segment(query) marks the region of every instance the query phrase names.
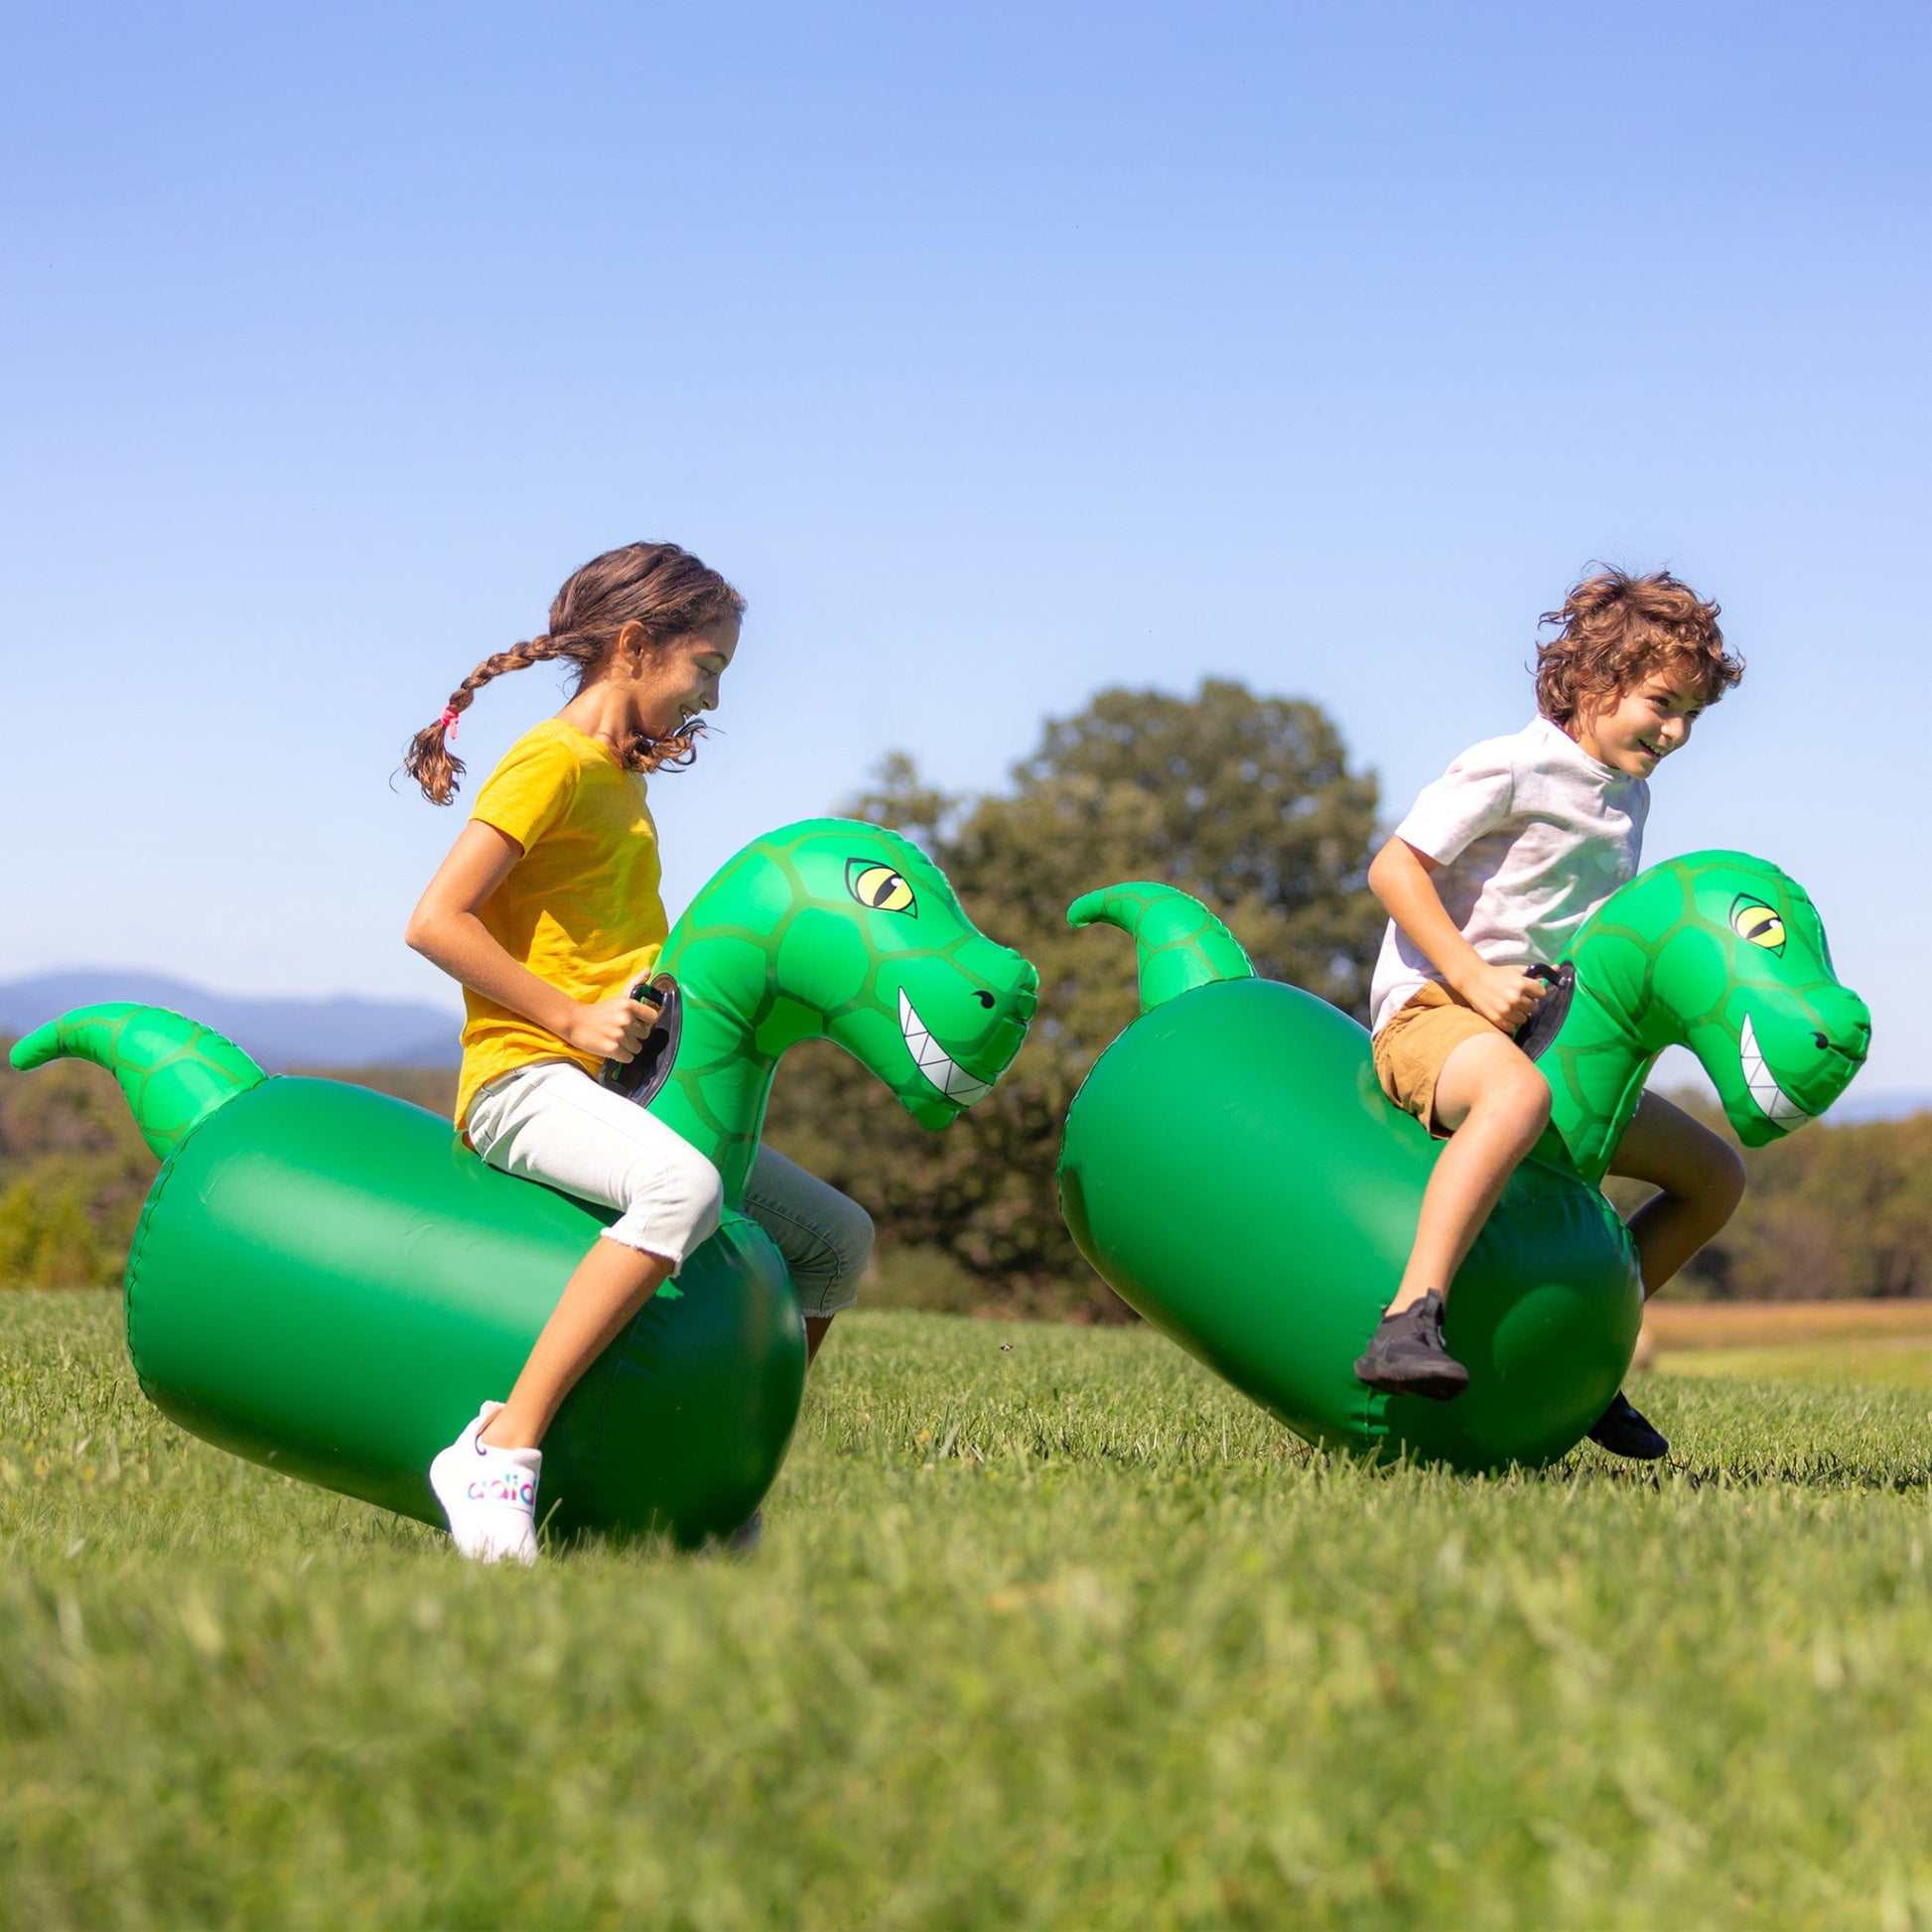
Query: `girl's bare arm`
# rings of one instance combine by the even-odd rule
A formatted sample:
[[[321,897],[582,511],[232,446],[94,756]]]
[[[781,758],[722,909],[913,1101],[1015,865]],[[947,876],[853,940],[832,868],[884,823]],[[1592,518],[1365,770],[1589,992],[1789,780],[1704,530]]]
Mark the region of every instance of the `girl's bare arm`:
[[[1372,863],[1367,877],[1370,888],[1402,932],[1443,973],[1445,982],[1484,1019],[1506,1032],[1514,1032],[1527,1018],[1546,990],[1543,984],[1514,967],[1493,966],[1484,961],[1451,920],[1432,880],[1441,865],[1398,837],[1391,837]]]
[[[522,846],[492,826],[475,819],[467,823],[423,894],[405,929],[406,943],[466,986],[539,1026],[578,1050],[623,1061],[631,1060],[656,1016],[656,1006],[622,998],[585,1006],[538,977],[509,955],[481,922],[477,912],[522,856]]]

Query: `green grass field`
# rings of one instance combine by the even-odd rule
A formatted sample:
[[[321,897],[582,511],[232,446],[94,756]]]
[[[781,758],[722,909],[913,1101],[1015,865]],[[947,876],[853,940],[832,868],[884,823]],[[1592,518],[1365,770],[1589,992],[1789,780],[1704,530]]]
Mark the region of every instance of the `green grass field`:
[[[1911,1335],[1861,1339],[1834,1339],[1808,1343],[1667,1352],[1658,1361],[1658,1372],[1669,1375],[1839,1383],[1932,1392],[1932,1336]]]
[[[884,1314],[842,1320],[819,1366],[759,1555],[749,1563],[588,1548],[521,1575],[467,1568],[432,1534],[229,1458],[175,1432],[138,1397],[109,1296],[10,1294],[0,1300],[0,1914],[5,1926],[1438,1927],[1932,1927],[1932,1587],[1926,1481],[1932,1395],[1921,1389],[1653,1375],[1636,1392],[1679,1451],[1662,1479],[1587,1450],[1545,1476],[1482,1481],[1318,1459],[1153,1335]]]

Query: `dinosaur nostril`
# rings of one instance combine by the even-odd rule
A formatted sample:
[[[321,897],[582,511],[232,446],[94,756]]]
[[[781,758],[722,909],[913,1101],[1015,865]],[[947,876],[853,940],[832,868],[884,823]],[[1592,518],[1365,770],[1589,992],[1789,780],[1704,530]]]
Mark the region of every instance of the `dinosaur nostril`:
[[[1815,1031],[1813,1035],[1816,1045],[1823,1050],[1830,1050],[1831,1043],[1826,1034],[1821,1031]]]
[[[996,1005],[996,998],[990,991],[982,990],[977,992],[975,996],[983,1007],[990,1010]]]

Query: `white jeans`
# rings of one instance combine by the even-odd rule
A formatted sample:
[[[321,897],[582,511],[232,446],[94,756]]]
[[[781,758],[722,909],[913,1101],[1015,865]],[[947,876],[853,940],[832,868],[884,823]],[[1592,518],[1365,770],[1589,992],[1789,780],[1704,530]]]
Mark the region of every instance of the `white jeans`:
[[[671,1261],[675,1270],[717,1227],[722,1200],[719,1173],[708,1159],[643,1109],[599,1085],[591,1075],[571,1061],[545,1061],[519,1067],[483,1087],[472,1101],[466,1128],[471,1145],[493,1167],[622,1211],[605,1236]],[[873,1225],[862,1206],[762,1144],[748,1177],[742,1208],[769,1234],[787,1265],[805,1315],[822,1318],[852,1306],[873,1243]]]

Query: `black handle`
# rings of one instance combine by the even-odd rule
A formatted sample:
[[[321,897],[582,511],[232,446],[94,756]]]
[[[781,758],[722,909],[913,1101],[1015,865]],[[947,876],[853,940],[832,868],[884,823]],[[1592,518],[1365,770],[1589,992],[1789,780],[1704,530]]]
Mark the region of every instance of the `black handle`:
[[[1512,1036],[1514,1042],[1533,1062],[1545,1051],[1560,1032],[1569,1011],[1575,991],[1575,967],[1567,962],[1556,968],[1540,963],[1523,968],[1525,974],[1544,982],[1550,989]]]
[[[657,1001],[660,1012],[632,1059],[626,1062],[606,1059],[598,1076],[601,1085],[641,1106],[653,1099],[671,1074],[681,1035],[681,997],[676,981],[667,973],[637,982],[628,996],[635,1001]]]

